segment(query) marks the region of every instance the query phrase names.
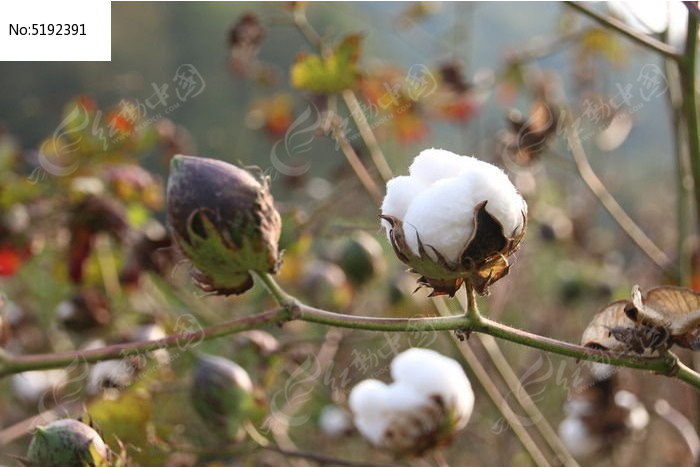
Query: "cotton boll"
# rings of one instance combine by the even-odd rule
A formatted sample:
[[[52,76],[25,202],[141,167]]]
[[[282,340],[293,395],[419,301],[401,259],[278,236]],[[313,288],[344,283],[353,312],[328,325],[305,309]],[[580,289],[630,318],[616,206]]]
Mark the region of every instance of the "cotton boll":
[[[453,410],[457,416],[461,425],[466,424],[472,412],[474,401],[473,391],[461,365],[454,360],[446,357],[430,349],[412,348],[398,355],[391,363],[391,375],[397,383],[408,385],[418,392],[429,397],[437,394],[449,410]]]
[[[633,393],[625,390],[620,390],[614,395],[615,403],[619,406],[630,410],[625,421],[626,425],[632,430],[635,431],[644,429],[647,425],[649,421],[649,415],[645,407]]]
[[[323,433],[331,437],[340,437],[350,432],[352,427],[352,421],[350,416],[347,411],[335,405],[328,405],[323,408],[320,413],[318,423]]]
[[[109,360],[96,363],[89,370],[86,390],[89,395],[94,395],[98,394],[104,390],[110,388],[123,389],[129,386],[133,381],[135,372],[135,368],[126,360]]]
[[[489,285],[509,273],[507,257],[517,249],[525,230],[527,205],[505,173],[497,167],[473,157],[462,156],[440,149],[427,149],[418,155],[410,167],[410,176],[398,177],[387,182],[387,193],[382,206],[382,224],[399,258],[422,276],[418,283],[434,288],[431,295],[453,295],[463,282],[468,282],[481,294],[485,294]],[[421,243],[425,249],[421,253]]]
[[[25,403],[30,404],[38,402],[43,395],[48,392],[60,389],[66,384],[68,375],[64,369],[55,369],[53,370],[45,370],[29,371],[16,374],[12,376],[11,383],[14,392],[17,397]]]
[[[377,380],[369,379],[361,382],[352,389],[349,399],[349,405],[354,416],[354,423],[359,432],[367,439],[375,445],[381,445],[384,433],[390,421],[384,414],[383,409],[386,400],[386,396],[388,389],[387,385]]]
[[[474,404],[474,396],[469,382],[461,366],[455,361],[429,349],[410,349],[395,357],[391,365],[391,373],[394,380],[390,385],[371,379],[360,382],[351,392],[349,402],[355,425],[360,433],[374,445],[387,448],[397,452],[407,452],[420,453],[432,447],[466,425]]]
[[[571,454],[577,457],[584,457],[595,453],[600,447],[600,441],[593,436],[580,418],[576,417],[568,417],[562,421],[559,426],[558,431],[560,438]]]

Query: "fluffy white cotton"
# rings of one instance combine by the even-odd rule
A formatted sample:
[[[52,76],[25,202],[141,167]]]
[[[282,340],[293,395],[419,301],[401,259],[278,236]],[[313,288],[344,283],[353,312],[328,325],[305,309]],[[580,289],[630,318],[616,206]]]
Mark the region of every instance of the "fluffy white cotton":
[[[66,384],[68,377],[67,371],[61,369],[56,369],[52,370],[45,370],[31,371],[19,373],[12,376],[11,382],[14,393],[20,399],[26,403],[30,404],[38,402],[43,395],[48,392],[60,389]]]
[[[404,426],[412,424],[411,419],[423,419],[427,427],[436,427],[441,425],[441,420],[434,418],[450,416],[455,421],[454,430],[464,428],[471,414],[474,402],[474,396],[469,382],[461,366],[455,361],[429,349],[410,349],[396,356],[391,365],[391,373],[394,380],[390,385],[374,379],[364,380],[352,389],[349,399],[349,403],[354,419],[355,426],[364,437],[377,446],[391,446],[391,441],[387,436],[388,429],[393,426]],[[435,399],[438,395],[445,410],[441,411]],[[414,435],[421,436],[421,431],[417,430]]]
[[[560,438],[571,454],[577,457],[584,457],[595,453],[600,447],[600,441],[590,433],[584,422],[579,417],[568,417],[563,420],[559,426],[558,431]]]
[[[429,397],[435,395],[439,395],[447,406],[453,408],[460,427],[465,425],[471,414],[474,402],[474,396],[471,385],[459,363],[432,350],[420,348],[412,348],[398,355],[391,363],[391,375],[396,382],[410,386],[418,392]]]
[[[616,404],[621,407],[628,409],[629,411],[628,415],[625,421],[628,428],[634,431],[643,429],[648,425],[649,419],[649,415],[642,402],[638,399],[636,395],[626,390],[620,390],[615,395],[614,399]]]
[[[526,204],[504,172],[497,167],[472,157],[458,155],[442,149],[426,149],[417,156],[409,169],[410,175],[397,177],[387,182],[387,193],[382,206],[382,213],[402,219],[408,244],[415,254],[419,253],[417,234],[423,243],[433,247],[449,260],[458,261],[459,255],[471,239],[475,206],[487,200],[486,210],[502,224],[506,236],[512,236],[523,228],[523,215],[527,210]],[[427,248],[431,255],[433,250]]]
[[[318,423],[323,433],[331,437],[339,437],[349,432],[352,427],[352,421],[349,413],[345,410],[335,405],[328,405],[323,408],[320,413]]]
[[[88,394],[95,395],[107,388],[113,388],[122,389],[128,387],[133,382],[135,374],[135,369],[127,360],[108,360],[95,363],[89,370],[86,388]]]

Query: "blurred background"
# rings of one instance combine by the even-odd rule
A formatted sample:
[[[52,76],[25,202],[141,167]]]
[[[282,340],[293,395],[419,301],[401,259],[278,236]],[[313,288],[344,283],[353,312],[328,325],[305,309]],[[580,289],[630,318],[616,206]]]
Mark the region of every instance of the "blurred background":
[[[479,157],[505,169],[529,204],[529,230],[508,277],[495,285],[481,304],[487,316],[536,333],[576,343],[597,310],[614,299],[628,298],[633,284],[698,286],[686,187],[679,187],[679,136],[674,88],[678,72],[662,58],[566,5],[552,2],[384,3],[112,2],[112,61],[108,63],[3,63],[0,78],[0,287],[5,296],[0,321],[4,349],[17,353],[51,352],[142,339],[253,313],[273,305],[258,288],[241,297],[204,296],[193,287],[165,229],[164,188],[170,158],[176,153],[195,154],[258,167],[267,175],[283,220],[281,284],[311,304],[357,314],[396,316],[435,315],[425,290],[415,291],[415,279],[395,257],[379,229],[377,206],[348,163],[348,152],[357,156],[383,194],[385,177],[403,174],[419,151],[432,146]],[[551,464],[563,462],[537,425],[583,420],[561,435],[576,459],[588,465],[695,465],[697,450],[698,397],[695,390],[676,380],[624,369],[604,377],[591,375],[590,366],[504,342],[499,344],[514,374],[544,414],[538,420],[518,405],[517,387],[503,381],[484,342],[474,338],[456,345],[450,335],[390,335],[329,329],[293,322],[287,326],[198,344],[196,351],[226,356],[247,369],[256,386],[257,412],[251,416],[257,429],[282,447],[364,462],[393,462],[392,457],[368,446],[348,425],[334,433],[320,421],[328,405],[346,411],[348,390],[364,377],[388,378],[387,365],[399,350],[413,345],[429,346],[462,361],[476,391],[476,408],[468,427],[442,452],[446,465],[532,465],[532,459],[464,360],[460,346],[468,346]],[[289,457],[257,447],[249,434],[224,450],[187,401],[195,352],[188,348],[164,360],[149,356],[128,376],[105,377],[79,362],[64,372],[0,379],[0,453],[23,456],[29,439],[26,421],[45,411],[75,418],[88,413],[112,449],[139,465],[288,465]],[[683,47],[687,14],[680,2],[643,7],[614,2],[587,6],[676,47]],[[650,256],[631,240],[582,179],[581,163],[571,156],[563,123],[566,114],[574,121],[594,173],[655,246]],[[339,66],[326,77],[308,61],[318,50],[315,34]],[[414,465],[441,465],[431,456],[400,461]],[[572,400],[590,404],[584,416],[572,409]],[[635,403],[618,396],[620,389],[632,393]],[[680,350],[681,359],[692,364],[692,353]]]

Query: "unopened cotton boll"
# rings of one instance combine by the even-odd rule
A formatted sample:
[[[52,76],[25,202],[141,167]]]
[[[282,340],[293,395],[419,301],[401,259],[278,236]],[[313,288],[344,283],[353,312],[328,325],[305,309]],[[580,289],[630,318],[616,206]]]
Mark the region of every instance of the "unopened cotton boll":
[[[421,453],[446,441],[456,432],[466,425],[473,409],[474,397],[471,386],[461,366],[455,361],[432,350],[415,348],[401,353],[391,363],[391,374],[394,381],[388,384],[372,379],[364,380],[352,389],[349,400],[355,426],[362,435],[373,444],[400,453]]]
[[[409,176],[396,177],[387,183],[387,192],[381,208],[383,225],[399,259],[412,267],[413,271],[422,275],[418,282],[433,288],[432,295],[453,294],[467,280],[480,294],[485,294],[489,285],[507,274],[509,265],[506,258],[516,250],[525,232],[527,215],[527,204],[503,171],[495,166],[473,157],[461,156],[442,149],[426,149],[417,156],[409,169]]]

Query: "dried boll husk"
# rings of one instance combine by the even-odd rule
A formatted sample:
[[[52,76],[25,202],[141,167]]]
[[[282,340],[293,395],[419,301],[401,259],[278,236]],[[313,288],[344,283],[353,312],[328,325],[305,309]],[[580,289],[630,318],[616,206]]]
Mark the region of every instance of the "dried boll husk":
[[[281,221],[269,190],[267,179],[258,180],[245,170],[225,162],[198,157],[177,155],[172,159],[167,191],[168,219],[176,243],[193,264],[193,278],[196,284],[205,291],[225,295],[242,293],[254,286],[250,270],[275,274],[280,264],[278,246],[281,230]]]

